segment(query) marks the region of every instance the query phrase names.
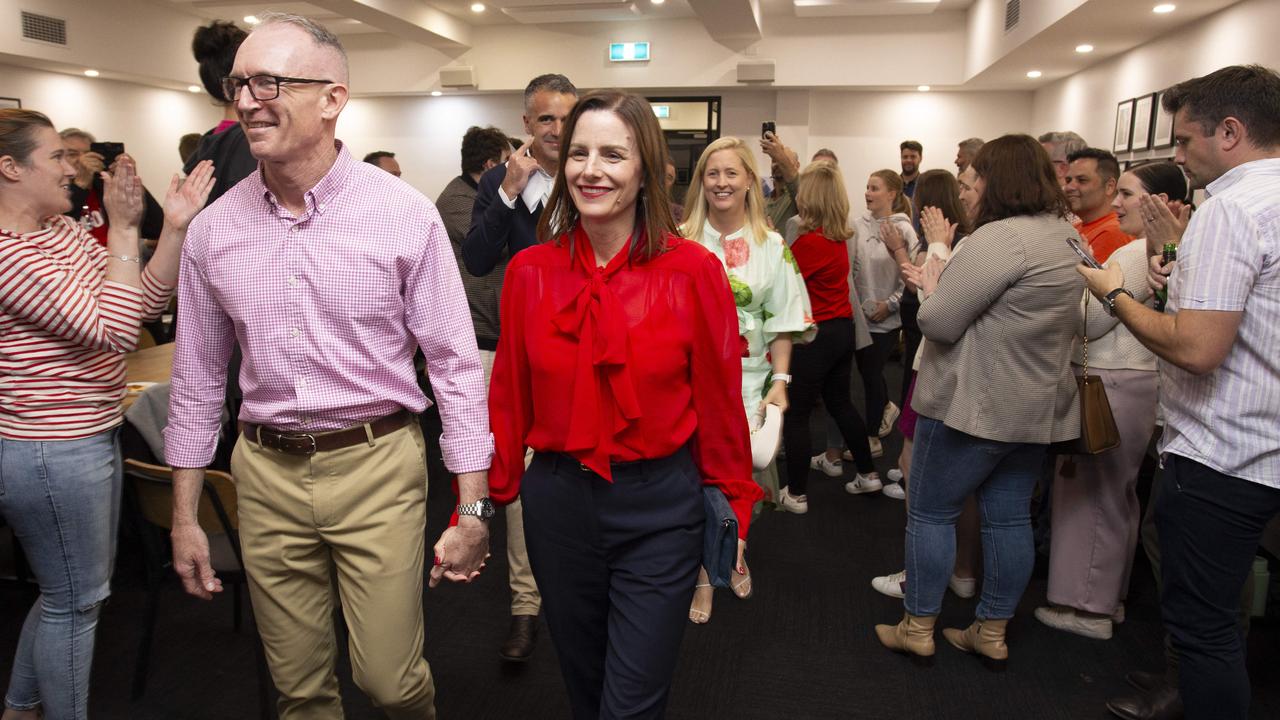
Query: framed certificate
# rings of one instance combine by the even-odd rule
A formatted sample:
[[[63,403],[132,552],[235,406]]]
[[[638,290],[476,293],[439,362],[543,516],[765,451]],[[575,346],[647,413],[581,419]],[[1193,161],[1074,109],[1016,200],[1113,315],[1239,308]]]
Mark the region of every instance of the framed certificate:
[[[22,107],[20,99],[7,97],[0,97],[0,109],[19,109]]]
[[[1157,99],[1153,112],[1154,116],[1152,144],[1152,148],[1161,148],[1170,147],[1174,144],[1173,131],[1173,116],[1163,110],[1162,102],[1165,92],[1157,93]]]
[[[1134,99],[1119,102],[1117,110],[1113,147],[1113,152],[1128,152],[1131,148],[1131,140],[1133,124]]]
[[[1156,94],[1153,93],[1134,99],[1133,125],[1129,150],[1134,151],[1146,150],[1151,147]]]

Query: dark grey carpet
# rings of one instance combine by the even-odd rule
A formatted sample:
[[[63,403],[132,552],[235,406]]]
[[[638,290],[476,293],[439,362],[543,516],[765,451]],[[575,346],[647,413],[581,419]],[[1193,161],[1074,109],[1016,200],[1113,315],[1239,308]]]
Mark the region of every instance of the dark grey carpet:
[[[747,602],[719,592],[711,623],[688,628],[668,713],[672,719],[945,718],[1106,718],[1105,699],[1128,691],[1122,676],[1129,669],[1160,669],[1162,635],[1151,572],[1140,552],[1128,605],[1128,618],[1111,641],[1095,641],[1047,629],[1032,617],[1031,610],[1044,601],[1044,577],[1035,578],[1010,629],[1011,660],[1005,673],[994,673],[940,640],[935,666],[922,669],[878,646],[872,624],[898,620],[902,604],[872,591],[870,578],[901,569],[904,517],[903,503],[881,496],[848,496],[838,481],[813,474],[809,515],[769,514],[753,527],[750,555],[757,595]],[[231,632],[230,596],[206,603],[184,596],[174,583],[164,592],[146,696],[130,703],[129,692],[145,598],[134,547],[123,547],[116,592],[102,617],[92,687],[92,716],[97,719],[192,720],[257,717],[252,634]],[[442,718],[566,718],[568,709],[553,648],[544,627],[536,654],[526,665],[506,666],[496,655],[508,625],[503,523],[497,522],[493,534],[494,555],[486,575],[472,586],[446,586],[426,592],[426,650],[438,687],[437,707]],[[1280,718],[1280,627],[1257,621],[1249,639],[1255,718]],[[18,631],[32,596],[27,591],[0,586],[0,678],[7,678]],[[349,719],[383,717],[351,683],[348,667],[339,668]],[[437,482],[432,493],[429,535],[434,542],[452,506],[446,483]],[[939,626],[964,626],[970,621],[975,602],[948,594]],[[899,445],[896,434],[886,445],[881,471],[889,469]]]

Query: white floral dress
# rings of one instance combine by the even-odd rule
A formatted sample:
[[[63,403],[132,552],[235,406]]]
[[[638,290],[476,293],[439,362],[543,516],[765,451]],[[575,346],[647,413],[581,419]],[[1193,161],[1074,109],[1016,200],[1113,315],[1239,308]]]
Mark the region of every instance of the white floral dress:
[[[723,236],[707,222],[703,227],[699,241],[725,265],[736,303],[740,334],[744,341],[742,388],[744,410],[749,420],[754,417],[767,391],[772,370],[768,346],[780,333],[794,333],[793,342],[808,342],[816,333],[809,297],[794,257],[779,234],[769,231],[763,242],[755,242],[748,227]],[[776,499],[777,483],[776,470],[771,469],[756,474],[770,501]]]

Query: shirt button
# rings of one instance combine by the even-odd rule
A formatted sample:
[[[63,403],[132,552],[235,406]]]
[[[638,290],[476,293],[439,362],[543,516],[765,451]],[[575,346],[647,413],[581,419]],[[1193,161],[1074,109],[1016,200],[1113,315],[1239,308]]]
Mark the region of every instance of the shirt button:
[[[296,287],[300,284],[297,276],[290,275],[288,279],[288,284],[292,287]]]
[[[305,378],[298,378],[297,383],[298,387],[303,388],[307,387],[306,386],[306,382]]]
[[[296,328],[291,328],[290,333],[292,337],[296,338],[300,335],[300,331],[299,329],[295,327]]]
[[[290,232],[295,234],[300,231],[300,227],[295,225],[290,228]]]

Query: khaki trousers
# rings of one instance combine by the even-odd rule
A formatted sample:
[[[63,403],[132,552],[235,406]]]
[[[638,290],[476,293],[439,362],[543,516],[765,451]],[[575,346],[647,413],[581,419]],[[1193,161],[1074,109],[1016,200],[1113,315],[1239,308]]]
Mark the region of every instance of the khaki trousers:
[[[241,436],[230,464],[237,485],[241,542],[256,619],[273,680],[281,695],[278,706],[280,720],[341,719],[343,712],[335,670],[336,648],[333,616],[334,600],[340,601],[349,631],[349,649],[354,681],[391,719],[435,719],[433,679],[423,653],[423,594],[426,506],[425,444],[416,421],[388,435],[351,447],[305,456],[289,455],[261,447],[253,437]]]
[[[507,541],[506,546],[509,570],[508,575],[512,597],[511,612],[512,616],[525,615],[538,615],[541,607],[541,597],[529,562],[525,538],[522,500],[518,497],[505,507],[505,515],[507,526]],[[480,353],[487,390],[491,378],[495,352],[481,349]],[[532,451],[527,451],[525,462],[527,468],[532,458]]]

